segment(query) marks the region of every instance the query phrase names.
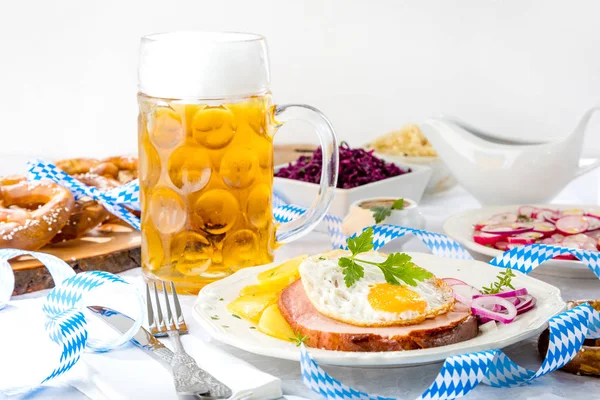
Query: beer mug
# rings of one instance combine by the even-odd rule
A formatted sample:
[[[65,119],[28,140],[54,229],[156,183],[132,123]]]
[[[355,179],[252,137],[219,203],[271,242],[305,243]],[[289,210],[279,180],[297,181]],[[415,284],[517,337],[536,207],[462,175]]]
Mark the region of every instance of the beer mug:
[[[225,277],[241,268],[270,263],[279,244],[292,241],[311,231],[326,213],[333,196],[337,178],[338,146],[333,128],[324,115],[308,105],[273,105],[269,88],[269,71],[266,41],[261,35],[242,33],[176,32],[150,35],[142,38],[138,70],[139,86],[139,116],[138,121],[142,241],[141,253],[144,277],[148,281],[173,280],[179,293],[195,293],[206,284]],[[310,123],[318,135],[323,152],[321,181],[319,194],[312,207],[297,220],[277,225],[273,221],[272,205],[274,168],[273,161],[273,134],[288,120],[302,120]]]

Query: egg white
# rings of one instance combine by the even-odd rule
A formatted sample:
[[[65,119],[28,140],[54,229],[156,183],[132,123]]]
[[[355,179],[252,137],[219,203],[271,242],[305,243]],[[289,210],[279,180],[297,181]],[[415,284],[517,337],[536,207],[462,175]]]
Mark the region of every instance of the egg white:
[[[423,313],[412,310],[407,310],[400,312],[391,312],[374,309],[368,301],[369,291],[373,285],[386,282],[382,271],[376,266],[359,263],[364,269],[364,276],[349,288],[345,284],[342,268],[338,264],[338,258],[351,255],[350,251],[335,250],[326,253],[313,256],[308,258],[300,264],[299,269],[301,280],[307,296],[316,309],[322,314],[339,321],[358,326],[392,326],[417,324],[428,318],[432,318],[445,313],[453,309],[455,301],[450,287],[440,279],[433,277],[408,288],[418,294],[428,303]],[[383,262],[388,256],[384,254],[372,251],[365,253],[361,253],[359,258],[374,262]]]

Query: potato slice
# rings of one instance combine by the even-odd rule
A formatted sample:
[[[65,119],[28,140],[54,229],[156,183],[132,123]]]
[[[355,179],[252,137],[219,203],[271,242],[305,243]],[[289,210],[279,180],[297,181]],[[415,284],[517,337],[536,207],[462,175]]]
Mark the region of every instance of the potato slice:
[[[227,305],[227,310],[245,319],[255,323],[258,322],[264,310],[269,306],[277,302],[280,293],[274,292],[265,293],[250,294],[243,296],[241,296]]]
[[[261,284],[275,284],[281,281],[289,282],[291,279],[290,283],[298,279],[299,275],[298,268],[301,262],[307,258],[307,255],[301,255],[301,256],[288,260],[278,266],[262,272],[256,277]],[[293,281],[290,277],[294,277]]]
[[[294,338],[295,333],[282,315],[278,306],[278,304],[272,304],[264,310],[258,324],[258,330],[263,333],[282,340],[290,341],[290,338]]]

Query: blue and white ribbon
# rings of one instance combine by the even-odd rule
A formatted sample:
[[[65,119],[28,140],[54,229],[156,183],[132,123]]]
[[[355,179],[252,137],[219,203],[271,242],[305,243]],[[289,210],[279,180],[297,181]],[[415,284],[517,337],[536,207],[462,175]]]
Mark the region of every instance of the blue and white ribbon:
[[[139,329],[142,323],[144,312],[144,304],[142,296],[136,288],[117,276],[103,271],[95,271],[83,272],[76,275],[74,271],[68,264],[56,257],[49,254],[11,249],[0,249],[0,309],[6,305],[14,288],[14,276],[8,260],[18,256],[27,255],[35,257],[44,264],[49,271],[55,283],[55,288],[49,293],[44,302],[42,309],[46,317],[45,328],[51,340],[59,346],[62,350],[54,368],[48,371],[48,375],[39,382],[31,382],[30,386],[11,387],[7,388],[3,385],[3,393],[10,395],[29,391],[67,372],[77,363],[85,349],[89,349],[93,351],[107,351],[128,342]],[[138,312],[135,316],[135,322],[128,332],[116,338],[107,338],[96,339],[88,332],[86,319],[83,310],[87,305],[103,305],[101,304],[89,304],[85,301],[96,291],[109,285],[119,285],[119,293],[128,292],[136,298],[138,303]]]
[[[546,356],[539,369],[534,371],[523,368],[515,363],[499,349],[453,356],[447,359],[435,380],[418,399],[454,399],[466,395],[480,383],[505,388],[526,384],[565,365],[578,353],[585,338],[600,338],[600,313],[586,303],[553,317],[549,322],[549,346]],[[70,335],[68,341],[64,336],[64,332],[84,332],[85,320],[75,308],[80,304],[79,290],[89,290],[98,284],[94,281],[118,283],[120,278],[104,273],[92,273],[94,278],[81,278],[87,282],[82,284],[78,276],[64,279],[65,287],[56,292],[46,306],[49,313],[49,331],[56,342],[64,344],[65,358],[48,379],[61,374],[70,368],[79,358],[81,351],[90,342],[81,335]],[[34,180],[49,179],[67,187],[78,197],[87,196],[98,201],[114,214],[139,229],[139,220],[125,209],[124,205],[139,210],[139,186],[137,180],[107,193],[86,186],[48,163],[36,162],[30,164],[29,178]],[[569,249],[546,245],[531,245],[512,249],[490,262],[494,266],[514,269],[527,274],[545,261],[559,255],[572,254],[586,264],[600,278],[600,254],[596,252]],[[393,400],[389,398],[372,395],[352,389],[331,377],[315,362],[306,348],[301,346],[301,370],[304,383],[312,390],[328,400]],[[442,234],[392,225],[375,225],[374,230],[374,246],[376,250],[393,240],[409,233],[419,238],[435,255],[458,259],[472,259],[471,255],[457,242]],[[289,222],[306,212],[306,208],[288,204],[276,194],[273,199],[274,217],[277,222]],[[327,214],[324,219],[327,225],[333,248],[346,249],[346,238],[341,229],[341,219]],[[0,285],[6,276],[6,270],[0,267]],[[109,349],[112,343],[97,345],[100,349]],[[0,286],[0,308],[3,293]]]
[[[28,162],[28,179],[32,181],[49,180],[61,185],[70,190],[76,198],[87,197],[94,199],[104,206],[109,212],[125,221],[137,230],[140,230],[140,220],[133,214],[125,208],[125,205],[133,205],[133,208],[139,209],[139,188],[137,180],[126,185],[118,187],[106,193],[94,187],[88,186],[67,174],[52,164],[39,160]]]

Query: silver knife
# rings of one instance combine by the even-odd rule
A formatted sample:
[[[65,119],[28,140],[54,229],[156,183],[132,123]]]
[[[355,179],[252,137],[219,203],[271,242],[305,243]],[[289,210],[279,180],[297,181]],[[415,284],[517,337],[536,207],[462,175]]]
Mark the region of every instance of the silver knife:
[[[132,343],[146,351],[160,361],[171,370],[171,365],[174,355],[172,351],[166,347],[149,332],[143,327],[141,327],[131,340]],[[131,328],[135,321],[126,315],[110,308],[99,306],[88,306],[87,308],[100,318],[115,330],[123,334]],[[207,385],[207,389],[205,393],[196,395],[192,395],[186,398],[207,400],[216,399],[227,399],[231,397],[232,393],[231,389],[204,370],[197,371],[202,374],[202,379]]]

